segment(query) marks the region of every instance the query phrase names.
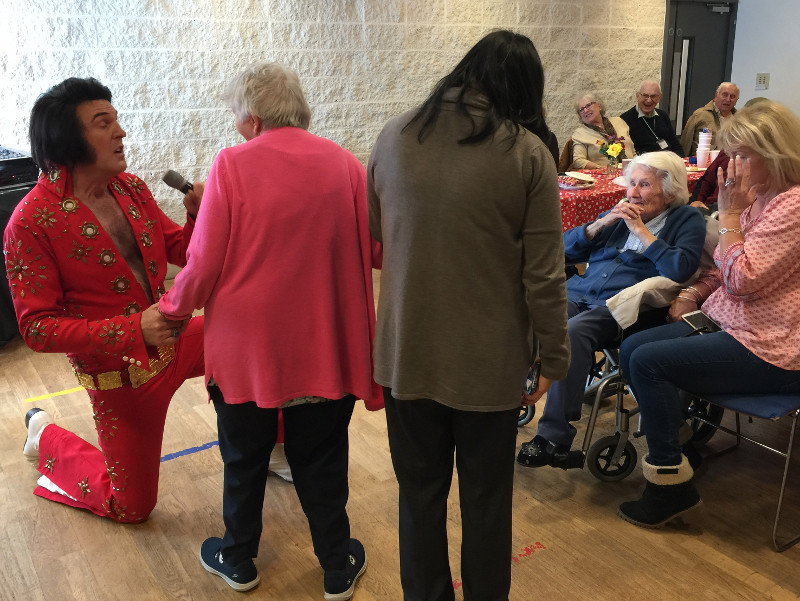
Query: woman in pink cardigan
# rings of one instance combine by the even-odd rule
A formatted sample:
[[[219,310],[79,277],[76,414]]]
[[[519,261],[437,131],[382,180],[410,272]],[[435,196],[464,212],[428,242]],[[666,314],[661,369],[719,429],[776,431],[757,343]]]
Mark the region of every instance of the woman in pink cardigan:
[[[381,409],[380,392],[372,380],[372,343],[375,319],[371,268],[380,266],[381,248],[369,235],[364,166],[350,153],[333,142],[308,133],[310,112],[297,76],[274,62],[250,67],[233,81],[224,97],[234,113],[236,128],[247,142],[221,151],[210,171],[185,267],[159,305],[164,316],[189,316],[194,309],[205,307],[205,377],[218,417],[220,449],[224,464],[223,516],[225,528],[224,538],[210,537],[201,545],[200,560],[207,570],[222,577],[234,590],[249,590],[260,582],[255,565],[262,525],[261,515],[270,454],[276,441],[278,410],[282,409],[286,454],[300,501],[308,520],[316,554],[324,572],[325,599],[349,599],[367,563],[362,544],[352,537],[345,507],[348,496],[348,427],[356,398],[364,399],[369,409]]]

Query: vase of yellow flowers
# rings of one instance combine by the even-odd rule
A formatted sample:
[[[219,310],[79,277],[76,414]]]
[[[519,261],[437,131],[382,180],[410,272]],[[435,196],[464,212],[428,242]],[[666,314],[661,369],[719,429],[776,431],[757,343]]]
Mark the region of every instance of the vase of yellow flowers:
[[[607,175],[616,176],[619,169],[619,164],[622,159],[626,158],[625,151],[624,137],[610,136],[606,140],[597,142],[600,147],[599,152],[607,157],[608,160]]]

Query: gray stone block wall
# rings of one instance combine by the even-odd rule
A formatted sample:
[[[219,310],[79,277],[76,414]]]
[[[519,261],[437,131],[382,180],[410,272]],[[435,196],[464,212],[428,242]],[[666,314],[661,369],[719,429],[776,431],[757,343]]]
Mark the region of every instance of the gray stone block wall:
[[[0,5],[0,90],[0,144],[27,149],[28,113],[38,93],[69,76],[94,76],[110,87],[126,133],[129,170],[143,177],[166,212],[180,223],[184,221],[180,195],[159,181],[164,170],[174,168],[191,179],[205,179],[218,149],[240,142],[231,114],[219,99],[228,81],[246,65],[263,60],[276,60],[298,71],[312,109],[311,131],[339,142],[366,164],[372,144],[388,118],[418,104],[479,38],[493,28],[508,28],[530,36],[536,45],[545,64],[548,120],[562,146],[578,122],[572,105],[579,92],[592,89],[605,99],[608,114],[618,114],[634,104],[633,94],[641,79],[660,76],[665,4],[662,0],[51,0],[1,0]]]

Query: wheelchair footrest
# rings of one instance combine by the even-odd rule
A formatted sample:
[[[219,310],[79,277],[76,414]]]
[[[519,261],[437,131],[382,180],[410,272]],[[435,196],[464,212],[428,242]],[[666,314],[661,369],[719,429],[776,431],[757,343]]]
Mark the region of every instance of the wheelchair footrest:
[[[577,468],[581,470],[584,466],[586,458],[585,454],[580,450],[572,450],[566,453],[558,453],[553,456],[551,466],[565,470]]]

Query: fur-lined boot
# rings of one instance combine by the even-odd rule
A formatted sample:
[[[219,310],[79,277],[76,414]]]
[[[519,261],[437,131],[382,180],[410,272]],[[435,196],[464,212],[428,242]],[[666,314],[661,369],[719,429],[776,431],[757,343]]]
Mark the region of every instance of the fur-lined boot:
[[[642,462],[644,476],[648,483],[640,500],[621,503],[618,512],[619,516],[632,524],[646,528],[659,528],[668,522],[699,506],[702,502],[698,492],[692,482],[693,470],[686,457],[682,456],[682,462],[676,466],[655,466],[648,463],[649,457],[643,458]]]

